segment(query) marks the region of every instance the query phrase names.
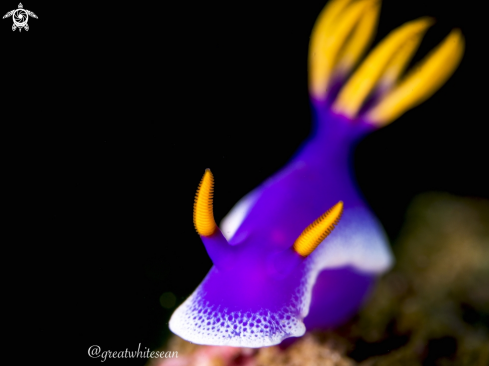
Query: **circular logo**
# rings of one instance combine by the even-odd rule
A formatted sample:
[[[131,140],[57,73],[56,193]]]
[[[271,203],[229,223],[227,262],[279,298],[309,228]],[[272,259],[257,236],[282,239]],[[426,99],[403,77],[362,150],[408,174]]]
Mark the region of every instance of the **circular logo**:
[[[23,9],[16,9],[13,14],[13,21],[18,28],[25,26],[28,20],[28,16],[27,12]]]

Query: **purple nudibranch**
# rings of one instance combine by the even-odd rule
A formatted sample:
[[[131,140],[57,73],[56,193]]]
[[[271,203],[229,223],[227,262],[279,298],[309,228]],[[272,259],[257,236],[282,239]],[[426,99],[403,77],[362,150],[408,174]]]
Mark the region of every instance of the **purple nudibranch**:
[[[408,73],[404,71],[432,20],[425,17],[407,23],[392,32],[367,55],[363,57],[373,37],[380,8],[380,0],[332,0],[321,12],[312,32],[309,55],[309,90],[314,120],[314,132],[285,167],[239,201],[217,228],[212,213],[213,176],[207,169],[198,190],[194,207],[194,224],[214,265],[197,289],[173,314],[170,321],[170,329],[182,338],[197,344],[259,347],[280,344],[285,338],[302,336],[306,330],[331,328],[341,324],[358,310],[378,275],[388,270],[393,265],[393,257],[383,228],[369,208],[356,185],[352,165],[353,152],[357,142],[368,133],[386,125],[433,94],[455,71],[463,55],[464,40],[459,29],[454,29],[436,49]]]

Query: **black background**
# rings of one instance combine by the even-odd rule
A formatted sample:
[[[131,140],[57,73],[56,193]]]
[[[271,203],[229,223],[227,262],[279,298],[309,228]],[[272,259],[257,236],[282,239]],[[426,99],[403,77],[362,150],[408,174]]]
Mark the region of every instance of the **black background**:
[[[311,28],[325,1],[300,2],[271,1],[170,3],[156,2],[63,4],[32,1],[22,4],[40,17],[29,20],[30,32],[11,31],[12,19],[0,21],[2,48],[2,170],[5,237],[3,244],[6,298],[14,310],[21,310],[16,327],[22,345],[26,347],[49,335],[54,343],[65,339],[74,345],[69,356],[96,364],[101,361],[87,358],[88,347],[95,344],[112,351],[160,346],[169,333],[167,323],[172,311],[159,306],[161,293],[173,291],[179,304],[194,290],[212,265],[192,225],[193,196],[205,168],[211,168],[215,177],[215,218],[219,222],[237,200],[285,164],[310,131],[310,114],[307,90],[307,51]],[[375,43],[406,21],[428,14],[438,20],[427,34],[413,62],[420,60],[455,27],[460,27],[466,38],[466,52],[458,71],[431,99],[362,141],[357,150],[355,164],[359,185],[393,241],[397,238],[409,202],[416,194],[432,190],[488,198],[486,113],[486,29],[481,21],[482,6],[460,1],[384,1]],[[143,364],[145,360],[106,360],[110,364]],[[1,2],[4,14],[18,6],[15,2]],[[47,331],[61,322],[63,330],[53,333]]]

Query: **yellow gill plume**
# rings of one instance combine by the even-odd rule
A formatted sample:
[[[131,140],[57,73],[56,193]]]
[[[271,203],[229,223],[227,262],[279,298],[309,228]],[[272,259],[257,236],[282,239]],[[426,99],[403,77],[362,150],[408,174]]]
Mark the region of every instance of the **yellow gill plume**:
[[[371,6],[367,8],[357,24],[352,34],[341,51],[338,58],[339,60],[336,67],[341,74],[345,75],[356,65],[370,44],[374,37],[380,10],[380,2],[374,2]]]
[[[333,106],[333,110],[337,113],[342,114],[351,118],[355,118],[363,103],[375,86],[392,59],[399,49],[409,40],[422,34],[433,24],[433,19],[424,17],[407,23],[393,31],[369,54],[364,62],[359,67],[341,90]]]
[[[293,248],[297,253],[303,257],[306,257],[311,254],[322,241],[328,236],[338,223],[341,217],[343,210],[343,202],[340,201],[327,211],[305,229],[294,243]]]
[[[398,83],[400,77],[403,73],[417,50],[422,39],[422,34],[414,36],[405,43],[397,52],[387,66],[385,70],[378,83],[378,88],[384,92],[389,90]]]
[[[396,119],[405,112],[427,99],[442,86],[453,73],[459,64],[461,60],[464,50],[464,38],[459,29],[454,29],[432,52],[419,63],[413,69],[399,84],[385,96],[366,114],[365,119],[378,126],[384,126]]]
[[[210,169],[206,169],[205,173],[201,180],[195,196],[193,215],[193,220],[195,228],[199,235],[204,236],[211,236],[217,229],[213,214],[213,193],[214,179]]]
[[[355,2],[350,5],[351,0],[336,0],[330,2],[323,10],[319,16],[315,24],[312,32],[309,50],[309,86],[310,94],[318,99],[325,99],[328,86],[338,58],[346,40],[353,30],[363,15],[371,20],[373,14],[368,10],[378,0],[363,0]],[[368,36],[367,39],[355,33],[353,37],[348,53],[343,55],[343,59],[355,58],[357,54],[363,51],[364,43],[368,42]],[[367,18],[366,23],[370,23]]]

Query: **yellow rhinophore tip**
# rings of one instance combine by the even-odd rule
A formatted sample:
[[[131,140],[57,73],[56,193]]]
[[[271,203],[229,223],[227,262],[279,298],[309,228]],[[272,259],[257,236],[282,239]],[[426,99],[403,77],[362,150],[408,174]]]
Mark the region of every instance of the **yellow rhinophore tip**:
[[[460,62],[464,51],[464,39],[459,29],[454,29],[436,49],[416,66],[397,87],[390,92],[373,108],[366,114],[366,119],[380,126],[386,125],[396,119],[407,110],[419,104],[431,96],[434,92],[440,88],[453,73]]]
[[[195,228],[199,235],[204,236],[211,236],[216,231],[217,227],[213,215],[213,190],[214,180],[210,169],[206,169],[205,173],[201,181],[197,190],[194,202],[193,220]]]
[[[320,14],[316,22],[312,32],[309,51],[309,84],[310,94],[316,98],[321,99],[325,98],[328,86],[339,54],[343,45],[362,15],[366,10],[375,0],[365,0],[356,2],[348,6],[351,0],[337,0],[329,3]]]
[[[363,103],[375,86],[386,68],[396,53],[406,42],[424,32],[427,28],[433,24],[433,19],[425,17],[407,23],[390,33],[367,57],[340,92],[338,97],[333,106],[333,110],[351,118],[355,118]]]
[[[343,202],[340,201],[327,211],[305,229],[294,243],[293,248],[297,253],[303,257],[305,257],[312,253],[321,242],[328,236],[338,223],[341,217],[343,210]]]

